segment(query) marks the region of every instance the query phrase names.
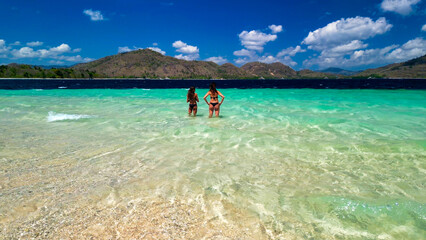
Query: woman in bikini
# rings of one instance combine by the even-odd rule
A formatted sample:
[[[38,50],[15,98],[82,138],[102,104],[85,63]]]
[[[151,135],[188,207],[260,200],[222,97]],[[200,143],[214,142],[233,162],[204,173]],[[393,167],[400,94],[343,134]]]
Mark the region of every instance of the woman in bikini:
[[[192,112],[194,117],[195,117],[197,112],[197,102],[199,102],[198,95],[199,94],[195,93],[195,87],[191,86],[189,90],[188,89],[187,100],[187,104],[189,101],[189,107],[188,112],[189,116],[190,116]]]
[[[213,114],[214,111],[217,118],[218,116],[219,118],[220,105],[223,103],[225,96],[218,91],[216,89],[216,85],[213,81],[210,85],[210,89],[204,97],[205,102],[209,105],[209,118],[211,118]],[[211,103],[207,102],[206,98],[210,95],[210,102]],[[218,101],[218,96],[221,96],[221,102]]]

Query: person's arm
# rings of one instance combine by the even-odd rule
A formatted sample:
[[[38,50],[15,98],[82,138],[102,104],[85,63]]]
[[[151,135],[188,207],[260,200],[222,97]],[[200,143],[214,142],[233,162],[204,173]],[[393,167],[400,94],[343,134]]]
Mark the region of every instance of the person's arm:
[[[187,96],[187,104],[190,100],[188,94]]]
[[[204,97],[205,102],[209,105],[208,101],[206,99],[210,94],[210,90]]]
[[[196,96],[196,101],[199,102],[198,94],[194,95]]]
[[[222,98],[220,103],[218,104],[221,105],[222,104],[225,98],[225,96],[218,91],[218,96],[219,94]]]

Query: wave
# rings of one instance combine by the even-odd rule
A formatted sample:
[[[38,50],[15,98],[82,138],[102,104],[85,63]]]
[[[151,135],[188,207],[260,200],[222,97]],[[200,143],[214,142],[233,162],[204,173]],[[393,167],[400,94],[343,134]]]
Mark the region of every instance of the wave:
[[[57,113],[50,111],[48,114],[47,121],[50,122],[68,120],[75,120],[87,118],[93,118],[94,116],[89,115],[85,115],[71,114]]]

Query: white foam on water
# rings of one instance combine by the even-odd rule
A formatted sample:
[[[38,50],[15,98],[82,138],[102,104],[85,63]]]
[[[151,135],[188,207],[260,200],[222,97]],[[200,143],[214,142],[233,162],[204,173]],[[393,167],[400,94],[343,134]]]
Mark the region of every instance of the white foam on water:
[[[8,107],[7,107],[0,109],[0,112],[11,112],[12,108]]]
[[[225,218],[223,212],[224,214],[225,210],[222,203],[219,201],[214,201],[212,204],[212,210],[216,217],[219,217],[217,218],[221,220],[220,221],[227,224],[228,222],[229,221]]]
[[[47,121],[50,122],[60,121],[67,120],[75,120],[87,118],[92,118],[96,116],[85,115],[73,114],[56,113],[51,111],[48,114]]]
[[[146,89],[142,88],[141,90],[146,91],[150,91],[152,89]]]
[[[89,161],[95,159],[105,156],[110,154],[115,153],[121,150],[121,148],[119,148],[112,151],[110,151],[103,153],[99,154],[88,159]],[[86,116],[88,115],[84,115],[82,116]]]
[[[342,225],[338,222],[332,221],[329,222],[321,220],[323,221],[319,221],[321,226],[325,229],[330,233],[334,235],[340,236],[344,238],[345,237],[364,238],[373,239],[377,236],[366,231],[360,230],[358,230],[353,228],[341,226]]]

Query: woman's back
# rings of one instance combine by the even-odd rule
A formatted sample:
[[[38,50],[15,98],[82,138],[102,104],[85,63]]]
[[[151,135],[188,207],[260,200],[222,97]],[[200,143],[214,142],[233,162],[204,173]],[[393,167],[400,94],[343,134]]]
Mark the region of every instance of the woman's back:
[[[215,92],[210,91],[210,102],[216,103],[217,101],[218,103],[218,93],[217,91]]]
[[[189,101],[190,104],[196,104],[198,100],[197,101],[198,97],[198,94],[196,93],[194,93],[193,96],[189,96],[189,94],[187,97]]]
[[[219,117],[220,105],[223,103],[225,96],[216,90],[216,85],[213,81],[210,85],[210,89],[204,97],[205,102],[209,105],[209,118],[212,117],[213,113],[214,112],[215,112],[217,117]],[[221,96],[222,98],[221,102],[218,101],[218,96]],[[210,96],[210,102],[208,102],[206,98],[208,98],[206,97]]]

